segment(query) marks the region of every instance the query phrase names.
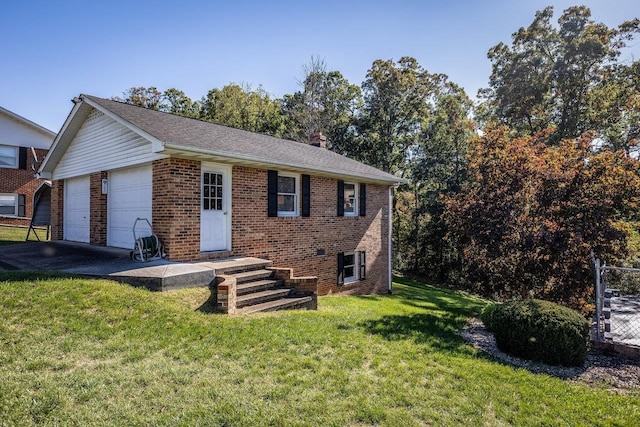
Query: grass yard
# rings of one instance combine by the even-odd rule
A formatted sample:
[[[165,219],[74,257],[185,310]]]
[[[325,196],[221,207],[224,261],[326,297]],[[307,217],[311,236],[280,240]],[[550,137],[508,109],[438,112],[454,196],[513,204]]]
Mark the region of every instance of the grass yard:
[[[607,391],[606,384],[588,386],[512,368],[479,353],[460,339],[459,332],[469,314],[478,312],[484,303],[468,296],[401,279],[396,282],[394,295],[359,297],[320,297],[318,312],[293,311],[235,317],[206,314],[207,289],[197,289],[158,294],[108,281],[47,276],[36,273],[13,272],[0,275],[0,425],[238,425],[318,425],[325,426],[370,425],[411,426],[416,425],[638,425],[640,421],[640,392],[617,394]]]
[[[3,245],[24,242],[28,231],[27,228],[0,225],[0,245]]]

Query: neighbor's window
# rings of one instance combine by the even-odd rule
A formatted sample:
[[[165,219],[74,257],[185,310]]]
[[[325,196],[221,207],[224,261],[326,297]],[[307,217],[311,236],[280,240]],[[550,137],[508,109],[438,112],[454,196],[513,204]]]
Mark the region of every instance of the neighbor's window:
[[[298,213],[298,204],[299,180],[297,175],[290,175],[279,173],[278,176],[277,204],[278,208],[278,216],[296,216]]]
[[[18,147],[12,146],[0,145],[0,168],[18,168]]]
[[[7,215],[14,216],[18,215],[18,194],[0,194],[0,215]]]
[[[354,183],[344,182],[344,216],[357,216],[358,214],[357,199],[358,201],[357,189],[357,185]]]

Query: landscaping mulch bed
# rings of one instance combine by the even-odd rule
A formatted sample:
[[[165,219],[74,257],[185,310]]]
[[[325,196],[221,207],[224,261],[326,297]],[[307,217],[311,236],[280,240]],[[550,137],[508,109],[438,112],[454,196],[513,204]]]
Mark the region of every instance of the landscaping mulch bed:
[[[493,334],[487,330],[479,319],[471,319],[469,324],[462,332],[462,338],[476,348],[504,362],[514,366],[526,369],[534,373],[541,373],[568,380],[591,384],[603,384],[613,391],[623,393],[631,389],[640,390],[640,361],[590,352],[583,367],[571,367],[553,366],[538,362],[523,359],[504,353],[497,348]]]

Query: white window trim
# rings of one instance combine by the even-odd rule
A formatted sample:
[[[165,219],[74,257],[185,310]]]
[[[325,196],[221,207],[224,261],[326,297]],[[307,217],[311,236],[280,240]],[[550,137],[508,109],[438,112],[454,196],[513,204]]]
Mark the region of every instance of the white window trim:
[[[343,280],[345,284],[355,282],[359,280],[359,275],[360,270],[359,265],[359,251],[352,252],[344,252],[344,260],[347,256],[354,255],[354,261],[353,268],[354,276],[346,276],[345,272],[347,267],[352,266],[351,264],[346,264],[346,261],[343,267]]]
[[[295,178],[295,193],[293,193],[294,196],[294,211],[281,211],[279,209],[277,213],[278,217],[295,217],[299,216],[300,212],[299,204],[300,196],[300,175],[290,173],[278,172],[278,178],[283,177]],[[292,193],[282,193],[278,192],[276,197],[278,197],[282,194],[287,195],[291,195]]]
[[[0,193],[0,196],[13,196],[14,200],[14,213],[12,214],[4,213],[0,213],[0,216],[18,216],[18,194],[8,193]]]
[[[344,182],[343,187],[343,196],[344,204],[343,208],[344,216],[356,217],[359,216],[359,185],[354,182]],[[346,208],[347,200],[346,193],[345,195],[347,185],[354,185],[354,191],[353,212],[347,212]]]
[[[13,148],[15,152],[15,163],[12,165],[0,165],[0,168],[9,169],[18,169],[19,167],[19,147],[15,146],[0,144],[0,147],[7,148]]]

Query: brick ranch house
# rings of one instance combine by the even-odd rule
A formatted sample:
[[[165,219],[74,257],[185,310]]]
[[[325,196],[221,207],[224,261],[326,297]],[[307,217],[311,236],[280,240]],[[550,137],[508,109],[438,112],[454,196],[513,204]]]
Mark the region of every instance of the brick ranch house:
[[[39,188],[45,184],[45,180],[35,178],[37,168],[49,149],[55,136],[55,133],[27,119],[4,108],[0,107],[0,225],[30,226],[34,202],[34,195]]]
[[[315,145],[276,138],[86,95],[80,95],[39,171],[41,177],[52,180],[52,238],[125,248],[133,247],[132,226],[137,217],[148,218],[165,247],[168,259],[176,261],[195,261],[241,255],[268,259],[277,267],[291,267],[298,275],[318,277],[318,293],[380,293],[391,289],[390,243],[392,190],[401,180],[394,176],[327,150],[321,140]]]

